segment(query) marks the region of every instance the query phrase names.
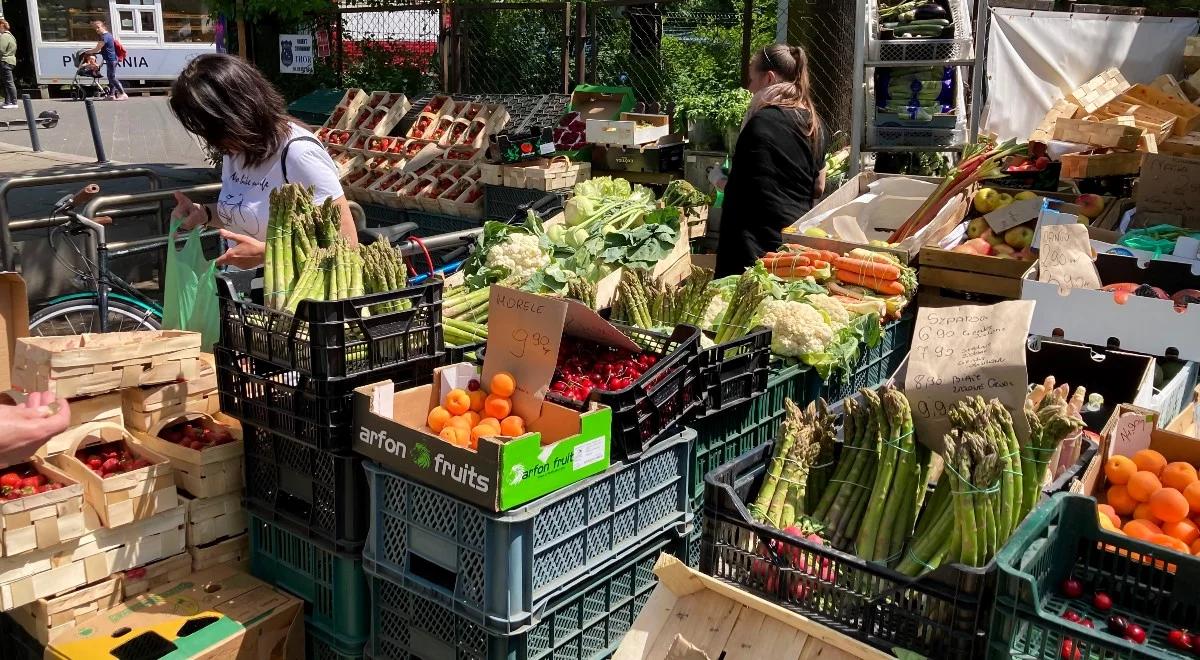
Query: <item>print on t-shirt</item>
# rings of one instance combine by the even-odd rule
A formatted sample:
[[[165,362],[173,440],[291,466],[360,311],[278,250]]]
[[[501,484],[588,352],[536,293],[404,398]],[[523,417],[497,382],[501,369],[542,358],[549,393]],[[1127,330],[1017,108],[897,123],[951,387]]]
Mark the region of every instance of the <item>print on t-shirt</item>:
[[[244,195],[228,193],[221,196],[218,203],[217,215],[223,226],[232,228],[236,231],[242,232],[247,231],[249,221],[243,213]]]

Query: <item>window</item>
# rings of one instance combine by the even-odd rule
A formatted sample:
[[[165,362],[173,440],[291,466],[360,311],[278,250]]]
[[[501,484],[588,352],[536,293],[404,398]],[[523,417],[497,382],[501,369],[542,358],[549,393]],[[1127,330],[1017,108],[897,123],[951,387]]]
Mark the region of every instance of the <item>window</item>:
[[[103,20],[107,25],[110,21],[108,0],[53,0],[49,2],[38,2],[39,22],[42,42],[87,42],[94,43],[99,39],[90,22],[94,20]]]
[[[203,0],[162,0],[163,37],[166,43],[213,43],[215,37],[213,21],[210,17],[208,4]]]

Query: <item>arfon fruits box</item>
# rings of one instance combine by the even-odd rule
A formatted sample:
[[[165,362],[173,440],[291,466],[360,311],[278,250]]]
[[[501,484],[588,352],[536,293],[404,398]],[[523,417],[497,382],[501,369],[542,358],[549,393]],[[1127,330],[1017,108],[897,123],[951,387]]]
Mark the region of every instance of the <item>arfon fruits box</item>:
[[[467,362],[436,369],[432,384],[396,392],[390,380],[356,389],[355,415],[358,432],[354,442],[354,451],[405,477],[431,485],[491,511],[506,511],[609,468],[612,418],[611,409],[598,405],[582,413],[545,400],[555,370],[560,342],[567,334],[602,343],[640,350],[630,339],[582,304],[492,286],[489,325],[489,338],[482,370]],[[511,400],[513,414],[525,420],[527,432],[517,437],[482,437],[474,448],[452,444],[433,433],[427,425],[428,414],[454,388],[465,388],[473,378],[487,384],[499,372],[511,373],[517,385]]]

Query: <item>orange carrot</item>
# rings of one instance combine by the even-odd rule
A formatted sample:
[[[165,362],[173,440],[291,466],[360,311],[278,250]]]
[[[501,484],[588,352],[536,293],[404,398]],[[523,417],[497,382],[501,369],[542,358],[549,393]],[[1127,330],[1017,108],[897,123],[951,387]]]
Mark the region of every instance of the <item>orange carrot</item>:
[[[812,267],[817,270],[829,268],[831,262],[822,260],[816,259],[812,261]]]
[[[836,278],[840,281],[849,284],[863,286],[868,288],[878,293],[889,295],[900,295],[904,293],[904,287],[898,281],[881,279],[866,274],[862,274],[839,268],[836,273]]]
[[[832,263],[838,270],[844,270],[863,275],[867,275],[885,280],[898,280],[901,273],[900,269],[894,265],[868,261],[847,257],[840,257]]]
[[[813,262],[809,257],[802,255],[779,255],[772,257],[764,257],[762,261],[765,267],[769,269],[773,266],[780,265],[790,266],[795,265],[810,266]]]
[[[776,276],[785,279],[796,279],[811,276],[813,273],[813,268],[808,266],[798,266],[794,267],[787,267],[769,271]]]

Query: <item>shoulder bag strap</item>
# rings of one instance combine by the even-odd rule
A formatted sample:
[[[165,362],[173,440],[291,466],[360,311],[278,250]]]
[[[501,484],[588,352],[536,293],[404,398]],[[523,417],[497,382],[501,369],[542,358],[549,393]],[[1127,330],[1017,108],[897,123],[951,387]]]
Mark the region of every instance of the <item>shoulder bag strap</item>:
[[[311,142],[319,146],[324,147],[321,142],[312,136],[305,135],[291,139],[283,146],[281,153],[281,161],[280,159],[282,173],[283,183],[290,183],[287,170],[287,157],[290,146],[293,143],[303,141]]]

